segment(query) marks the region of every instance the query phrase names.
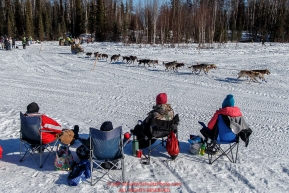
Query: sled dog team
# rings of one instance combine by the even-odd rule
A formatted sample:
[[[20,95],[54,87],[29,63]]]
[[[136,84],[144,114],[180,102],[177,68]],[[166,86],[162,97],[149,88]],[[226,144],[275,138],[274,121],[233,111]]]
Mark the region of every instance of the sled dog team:
[[[269,75],[270,73],[271,72],[267,69],[262,69],[264,70],[241,70],[238,74],[237,80],[238,79],[242,77],[246,77],[249,78],[249,82],[253,81],[254,82],[258,82],[257,78],[261,79],[263,81],[267,82],[264,76],[265,74]],[[145,66],[148,65],[149,68],[151,65],[154,67],[159,64],[159,60],[142,59],[138,59],[137,56],[122,56],[123,59],[122,62],[126,61],[126,64],[131,64],[137,61],[139,66],[142,64]],[[202,63],[197,63],[196,65],[192,65],[187,68],[193,69],[192,70],[192,74],[199,74],[203,71],[207,75],[211,69],[215,69],[217,68],[216,64]],[[173,61],[171,62],[163,62],[164,68],[165,66],[165,71],[169,71],[171,70],[178,73],[178,69],[185,66],[185,64],[183,63],[178,63],[177,61]],[[93,52],[87,52],[85,56],[90,57],[93,55],[98,58],[101,59],[108,59],[108,55],[97,52],[91,53]],[[112,55],[111,58],[111,62],[115,61],[113,62],[119,61],[120,55],[120,54],[116,55]]]

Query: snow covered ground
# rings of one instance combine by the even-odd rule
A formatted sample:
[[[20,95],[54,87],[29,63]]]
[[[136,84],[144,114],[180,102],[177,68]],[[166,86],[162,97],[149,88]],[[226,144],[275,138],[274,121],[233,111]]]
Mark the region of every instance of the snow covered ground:
[[[156,68],[125,64],[120,61],[114,62],[99,60],[94,71],[92,69],[95,62],[95,58],[89,58],[83,53],[76,55],[70,54],[70,47],[58,46],[58,42],[45,42],[41,45],[32,45],[23,50],[22,46],[12,51],[0,51],[0,145],[4,148],[3,156],[0,160],[0,180],[1,192],[105,192],[138,191],[147,192],[161,189],[165,191],[179,192],[289,192],[289,160],[288,156],[289,108],[289,77],[289,44],[276,43],[262,47],[260,43],[230,43],[221,45],[215,44],[213,49],[197,49],[197,44],[192,44],[187,47],[174,48],[146,45],[126,45],[110,43],[98,43],[83,45],[85,52],[101,52],[109,55],[118,54],[122,56],[134,55],[141,59],[147,58],[152,60],[185,62],[186,66],[175,72],[165,72],[164,66],[160,64]],[[181,151],[176,161],[166,162],[169,157],[164,147],[160,147],[152,153],[152,165],[142,165],[139,159],[131,155],[131,143],[125,147],[126,160],[125,169],[128,184],[118,185],[114,183],[120,180],[119,171],[113,171],[110,176],[93,187],[86,181],[75,187],[68,186],[66,178],[69,172],[63,171],[55,171],[53,166],[54,156],[50,156],[43,168],[39,169],[31,158],[19,163],[19,131],[20,127],[19,112],[26,111],[26,106],[33,101],[39,104],[41,112],[55,119],[64,127],[72,129],[76,123],[80,126],[81,137],[87,137],[89,127],[99,127],[103,121],[112,120],[114,127],[122,125],[124,133],[133,128],[139,119],[143,119],[155,103],[155,96],[163,91],[167,93],[169,102],[180,117],[179,136]],[[253,130],[248,147],[244,147],[244,143],[240,142],[238,164],[232,164],[225,158],[217,161],[212,165],[208,165],[207,156],[193,155],[188,152],[189,147],[188,138],[190,134],[199,134],[200,126],[197,121],[208,122],[213,114],[218,109],[227,94],[234,94],[235,104],[240,107],[247,122]],[[236,79],[239,70],[269,69],[271,74],[265,76],[267,82],[259,83],[249,82],[246,78]],[[217,64],[217,70],[212,70],[207,74],[193,75],[188,67],[197,62],[208,62]],[[81,144],[77,141],[71,148],[76,161],[75,149]],[[154,186],[158,182],[166,183]]]

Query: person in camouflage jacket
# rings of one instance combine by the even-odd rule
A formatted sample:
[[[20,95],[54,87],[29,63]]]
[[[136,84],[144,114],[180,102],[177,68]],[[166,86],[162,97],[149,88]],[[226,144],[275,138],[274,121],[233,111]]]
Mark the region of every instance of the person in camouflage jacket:
[[[152,125],[152,120],[154,119],[166,121],[171,121],[174,117],[174,112],[170,104],[167,104],[167,94],[165,93],[161,93],[157,95],[156,100],[156,104],[157,105],[153,106],[153,110],[152,110],[147,114],[147,118],[144,120],[146,124],[151,125]]]

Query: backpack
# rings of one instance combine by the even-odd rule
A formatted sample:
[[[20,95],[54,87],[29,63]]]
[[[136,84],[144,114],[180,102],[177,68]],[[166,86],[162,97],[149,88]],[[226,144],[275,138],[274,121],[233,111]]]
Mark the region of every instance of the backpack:
[[[68,146],[59,144],[57,148],[56,157],[55,156],[54,166],[55,170],[70,170],[71,166],[72,167],[74,160],[73,161],[73,156],[70,151]]]
[[[86,179],[91,177],[90,166],[90,162],[86,159],[87,160],[82,160],[78,163],[74,163],[72,169],[67,178],[69,186],[76,186],[80,183],[81,183],[83,179]]]
[[[166,144],[166,148],[169,155],[171,156],[172,160],[176,159],[177,155],[178,157],[179,151],[179,143],[174,132],[170,132],[170,134],[168,136]]]

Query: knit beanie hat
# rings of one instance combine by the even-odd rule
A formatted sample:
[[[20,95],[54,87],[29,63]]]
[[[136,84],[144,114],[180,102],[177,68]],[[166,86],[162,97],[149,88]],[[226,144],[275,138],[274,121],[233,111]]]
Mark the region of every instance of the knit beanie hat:
[[[39,107],[37,103],[33,102],[31,103],[27,106],[27,113],[37,113],[39,111]]]
[[[108,131],[113,130],[113,126],[111,121],[107,121],[103,122],[103,123],[100,128],[101,131]]]
[[[167,94],[165,93],[161,93],[157,95],[156,100],[156,104],[166,104],[167,102]]]
[[[229,107],[233,107],[235,102],[234,99],[234,98],[232,94],[228,94],[230,95],[227,95],[222,104],[222,108]]]

